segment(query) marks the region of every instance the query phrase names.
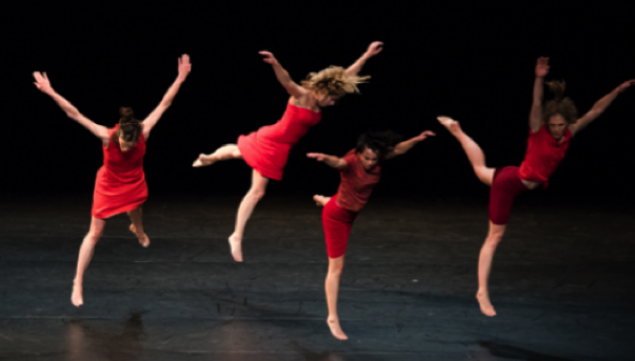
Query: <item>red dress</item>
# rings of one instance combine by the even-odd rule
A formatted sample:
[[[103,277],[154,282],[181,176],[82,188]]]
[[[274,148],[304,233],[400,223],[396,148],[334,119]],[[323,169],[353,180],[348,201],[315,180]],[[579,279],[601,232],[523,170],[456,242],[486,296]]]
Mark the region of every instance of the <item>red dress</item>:
[[[143,169],[143,159],[146,148],[145,139],[142,133],[135,147],[126,152],[122,152],[118,144],[112,141],[112,136],[120,126],[116,126],[108,132],[110,141],[107,147],[103,144],[104,164],[98,171],[95,185],[92,215],[98,219],[105,219],[121,213],[133,210],[137,208],[147,200],[148,190]]]
[[[280,181],[283,175],[283,170],[288,158],[289,151],[310,128],[320,122],[321,118],[321,113],[317,112],[288,103],[287,108],[282,118],[275,124],[261,127],[258,131],[253,132],[246,136],[242,135],[239,137],[237,145],[246,163],[265,177]]]

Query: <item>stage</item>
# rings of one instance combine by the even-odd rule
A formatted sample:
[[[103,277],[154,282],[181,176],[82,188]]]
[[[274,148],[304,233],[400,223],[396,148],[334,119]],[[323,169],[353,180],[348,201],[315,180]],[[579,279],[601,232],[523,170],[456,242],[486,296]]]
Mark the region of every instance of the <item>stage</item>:
[[[341,342],[332,337],[325,322],[327,314],[323,285],[327,264],[319,211],[308,196],[266,196],[248,225],[243,246],[245,262],[239,265],[231,259],[226,238],[231,232],[240,196],[151,196],[144,210],[144,224],[153,244],[145,250],[127,230],[130,221],[123,215],[109,221],[84,279],[84,305],[77,310],[69,301],[79,245],[89,226],[90,194],[80,196],[4,197],[0,210],[0,360],[307,360],[631,360],[634,354],[633,331],[635,324],[635,253],[634,208],[609,202],[523,197],[514,207],[507,234],[496,253],[491,280],[491,297],[498,314],[494,319],[482,315],[475,300],[477,256],[487,230],[487,199],[474,198],[375,197],[360,215],[353,228],[343,274],[338,308],[343,329],[351,339]]]

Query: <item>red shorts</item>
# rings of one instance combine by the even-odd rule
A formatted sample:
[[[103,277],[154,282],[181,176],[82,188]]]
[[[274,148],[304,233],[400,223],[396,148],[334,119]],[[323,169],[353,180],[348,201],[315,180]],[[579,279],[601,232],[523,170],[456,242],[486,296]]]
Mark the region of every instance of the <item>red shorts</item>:
[[[337,194],[330,199],[330,201],[323,207],[322,220],[326,245],[329,258],[338,258],[344,255],[346,250],[348,239],[352,228],[352,224],[358,213],[347,210],[337,204]]]
[[[491,222],[497,225],[506,225],[508,221],[512,205],[515,197],[530,190],[522,183],[519,174],[519,167],[513,166],[509,166],[502,168],[497,168],[494,174],[494,178],[491,187],[489,209],[489,218]]]

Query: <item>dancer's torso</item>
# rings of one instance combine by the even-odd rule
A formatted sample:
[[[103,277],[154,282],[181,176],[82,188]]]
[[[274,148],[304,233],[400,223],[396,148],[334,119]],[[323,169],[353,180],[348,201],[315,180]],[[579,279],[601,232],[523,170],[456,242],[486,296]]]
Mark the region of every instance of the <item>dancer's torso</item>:
[[[381,166],[378,164],[370,170],[366,170],[360,162],[354,148],[346,154],[343,158],[347,163],[346,167],[340,170],[341,182],[338,191],[338,196],[337,201],[340,206],[346,209],[354,212],[358,212],[364,207],[372,193],[374,187],[379,181],[381,177]]]
[[[572,134],[568,128],[560,140],[555,139],[543,124],[537,132],[531,132],[528,138],[527,149],[524,160],[521,165],[519,171],[519,175],[524,184],[530,189],[534,189],[541,184],[547,184],[549,178],[563,159],[569,146]]]
[[[317,124],[321,121],[322,116],[320,112],[314,112],[314,111],[296,106],[289,102],[285,112],[281,119],[275,124],[263,127],[259,130],[258,135],[263,138],[271,142],[287,146],[291,148],[298,142],[300,138],[306,134],[311,127]]]
[[[109,130],[109,142],[107,146],[103,144],[104,163],[100,170],[106,181],[122,183],[132,183],[144,179],[143,160],[146,149],[145,137],[141,133],[139,140],[133,148],[126,152],[122,152],[118,143],[112,140],[115,133],[118,129],[118,124],[114,128]]]

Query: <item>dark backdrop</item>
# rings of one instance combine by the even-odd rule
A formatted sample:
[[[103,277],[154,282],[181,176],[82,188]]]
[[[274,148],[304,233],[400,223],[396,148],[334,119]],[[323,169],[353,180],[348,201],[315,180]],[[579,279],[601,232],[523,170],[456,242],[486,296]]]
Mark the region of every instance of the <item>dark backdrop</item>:
[[[288,96],[257,52],[263,49],[271,50],[296,81],[331,64],[348,66],[361,55],[372,40],[385,41],[385,50],[365,66],[362,73],[373,75],[370,84],[361,86],[362,95],[347,96],[338,105],[324,110],[323,122],[311,130],[292,151],[283,181],[272,184],[270,193],[334,193],[339,180],[337,172],[304,156],[309,150],[341,155],[353,147],[359,134],[369,128],[390,128],[409,137],[429,128],[439,134],[402,157],[386,164],[378,194],[404,193],[426,195],[487,194],[488,189],[477,181],[459,144],[437,123],[435,116],[446,113],[460,120],[464,129],[484,148],[490,166],[519,165],[524,155],[536,57],[551,56],[551,79],[566,79],[569,93],[583,114],[601,97],[626,80],[635,78],[632,7],[591,6],[576,2],[527,3],[490,7],[474,2],[286,2],[170,2],[118,5],[110,1],[87,1],[75,4],[51,2],[2,2],[3,92],[2,191],[23,195],[35,192],[92,192],[95,174],[102,161],[100,142],[82,127],[66,117],[56,104],[32,85],[31,71],[47,71],[55,89],[92,120],[111,127],[118,121],[118,106],[132,106],[140,118],[151,112],[176,76],[178,55],[190,53],[194,69],[152,134],[144,164],[151,193],[210,192],[245,192],[250,183],[250,169],[241,161],[232,161],[199,170],[190,167],[199,152],[209,152],[281,117]],[[629,89],[595,122],[575,138],[565,159],[555,174],[547,194],[596,195],[621,199],[633,197],[631,171],[635,165],[633,143],[635,89]]]

